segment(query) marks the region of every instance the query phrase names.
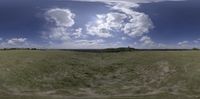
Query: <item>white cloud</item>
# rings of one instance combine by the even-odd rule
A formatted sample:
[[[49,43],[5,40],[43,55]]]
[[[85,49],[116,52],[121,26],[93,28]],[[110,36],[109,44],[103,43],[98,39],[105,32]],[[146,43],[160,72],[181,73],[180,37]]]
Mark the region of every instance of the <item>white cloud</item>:
[[[122,40],[127,40],[127,38],[125,37],[121,37]]]
[[[76,38],[80,38],[82,35],[83,37],[82,33],[83,29],[81,28],[75,29],[75,32],[71,34]]]
[[[96,22],[91,22],[86,25],[88,34],[93,36],[97,36],[106,38],[108,37],[112,37],[112,33],[111,32],[115,30],[119,30],[123,25],[124,19],[125,19],[128,17],[124,14],[112,12],[110,13],[97,15],[97,17]]]
[[[76,14],[72,13],[69,9],[64,9],[57,8],[53,9],[50,9],[50,10],[46,12],[47,19],[52,22],[55,22],[57,26],[68,27],[70,27],[74,25],[75,23],[74,19],[75,15]]]
[[[60,48],[63,49],[61,48],[76,49],[82,49],[97,48],[102,48],[104,44],[104,40],[100,39],[96,40],[77,40],[69,42],[64,42],[57,44],[52,42],[49,46],[51,47],[49,48]]]
[[[193,42],[197,44],[199,44],[200,42],[200,38],[193,41]]]
[[[97,39],[89,40],[83,39],[81,40],[76,40],[69,42],[65,42],[59,43],[59,44],[54,42],[50,43],[49,47],[51,48],[55,48],[66,49],[64,48],[71,49],[97,49],[110,48],[114,48],[123,47],[124,45],[120,42],[107,42],[106,40],[102,39]]]
[[[74,1],[92,2],[100,2],[105,3],[110,6],[110,8],[112,12],[116,12],[126,14],[126,18],[121,19],[121,21],[124,21],[126,19],[127,22],[123,24],[122,23],[120,24],[125,27],[119,27],[122,31],[123,32],[129,36],[134,37],[138,37],[143,35],[147,33],[154,27],[153,23],[149,17],[149,16],[144,13],[135,11],[134,8],[135,8],[139,7],[139,3],[150,3],[155,2],[172,1],[185,1],[183,0],[76,0]],[[109,32],[111,32],[113,28],[112,29],[112,24],[107,26],[106,22],[102,21],[105,24],[96,24],[90,28],[89,33],[93,35],[96,35],[102,37],[110,37],[113,35]],[[121,23],[117,21],[116,22],[112,22],[116,24],[118,30],[119,26],[117,25]],[[90,24],[89,26],[91,26]],[[116,29],[115,27],[114,29]]]
[[[124,33],[132,37],[136,37],[144,35],[144,34],[150,32],[148,31],[154,27],[152,22],[148,15],[147,15],[143,13],[133,11],[129,13],[129,17],[130,17],[129,21],[127,22],[122,30],[124,31]]]
[[[43,33],[42,37],[50,40],[61,41],[65,42],[70,40],[73,38],[71,37],[78,38],[82,36],[82,28],[74,29],[72,28],[75,23],[74,18],[75,18],[75,14],[70,11],[72,10],[66,9],[54,8],[56,9],[51,9],[46,12],[46,18],[48,22],[52,22],[56,25],[55,26],[50,28],[49,31],[43,32]]]
[[[71,0],[74,1],[82,1],[93,2],[97,2],[110,3],[114,3],[112,2],[117,3],[130,3],[128,4],[133,3],[146,3],[157,2],[170,1],[186,1],[184,0]]]
[[[129,18],[127,23],[125,25],[124,23],[124,28],[122,30],[128,35],[132,37],[135,37],[145,35],[143,34],[150,32],[148,31],[154,27],[152,22],[148,15],[145,14],[145,13],[134,11],[133,7],[134,8],[139,6],[135,0],[135,2],[130,0],[122,0],[116,1],[118,0],[114,0],[112,1],[116,3],[111,3],[110,6],[111,4],[111,9],[114,10],[122,12],[126,14]]]
[[[90,23],[86,25],[88,33],[89,34],[95,36],[103,37],[107,38],[108,37],[112,37],[112,32],[115,31],[119,31],[123,32],[129,36],[134,37],[142,36],[144,34],[149,32],[149,30],[153,28],[153,24],[151,20],[148,16],[143,13],[141,13],[134,11],[130,10],[132,11],[128,13],[111,12],[106,14],[97,15],[97,19],[96,22],[92,23],[90,21]]]
[[[46,45],[38,44],[34,43],[29,41],[28,38],[16,37],[14,38],[10,38],[6,39],[2,38],[1,37],[0,48],[47,48],[47,46]]]
[[[104,42],[102,39],[98,40],[90,40],[84,39],[85,35],[83,33],[83,29],[81,28],[74,29],[73,26],[75,22],[74,19],[75,14],[73,13],[68,9],[61,9],[57,8],[55,9],[51,9],[48,11],[46,13],[48,21],[52,22],[52,19],[55,25],[54,27],[49,28],[49,32],[47,31],[43,33],[43,37],[49,40],[49,47],[52,48],[67,48],[71,49],[78,48],[100,48],[100,46],[102,47]],[[59,41],[60,42],[55,42],[55,41]]]
[[[189,41],[181,41],[183,42],[179,42],[178,45],[183,46],[181,45],[185,45],[189,43]]]
[[[192,41],[197,44],[198,43],[200,42],[197,40]]]
[[[88,29],[90,34],[95,35],[102,37],[110,37],[112,36],[111,31],[116,30],[116,29],[120,30],[124,33],[131,37],[138,37],[144,35],[144,34],[149,32],[154,26],[153,27],[153,23],[149,17],[149,16],[141,12],[134,11],[133,7],[134,8],[135,8],[139,6],[137,3],[139,1],[123,0],[80,0],[82,1],[101,2],[103,2],[109,5],[111,10],[111,12],[100,16],[102,16],[100,19],[97,15],[98,19],[97,22],[91,26],[92,25],[87,25],[87,27],[92,27]],[[108,18],[114,19],[110,22],[111,21],[100,21],[105,19],[106,20],[106,18],[110,19]],[[122,16],[123,14],[123,18]],[[127,22],[124,22],[125,21]],[[116,25],[113,25],[114,24]]]
[[[75,43],[83,45],[93,45],[100,44],[106,42],[102,39],[97,39],[99,40],[79,40],[75,41]]]
[[[48,32],[43,33],[43,37],[53,40],[57,40],[66,41],[70,39],[70,32],[69,34],[68,29],[74,25],[75,23],[74,19],[75,15],[75,14],[70,11],[69,9],[65,9],[55,8],[56,9],[51,9],[46,12],[46,17],[48,20],[48,22],[54,22],[56,26],[55,26],[51,28],[50,28]]]
[[[55,27],[51,28],[48,33],[44,33],[46,37],[52,40],[61,40],[62,42],[58,44],[58,45],[54,42],[51,43],[51,47],[55,48],[98,48],[115,47],[120,46],[121,42],[115,43],[108,43],[102,39],[98,40],[89,40],[81,38],[82,36],[83,38],[83,30],[88,35],[96,36],[104,38],[113,37],[114,37],[114,33],[123,33],[131,37],[142,37],[139,42],[141,43],[145,46],[163,46],[162,44],[158,44],[153,41],[150,37],[144,35],[150,32],[151,29],[154,28],[153,22],[151,20],[149,16],[142,12],[139,12],[134,9],[140,6],[139,2],[140,3],[149,3],[153,2],[170,1],[183,1],[181,0],[70,0],[73,1],[94,2],[101,2],[107,4],[110,8],[110,12],[96,15],[96,21],[86,23],[86,31],[82,28],[73,29],[73,25],[75,24],[74,17],[75,19],[75,14],[73,13],[68,9],[62,9],[58,8],[54,9],[50,9],[46,14],[48,21],[51,22],[55,23]]]
[[[194,47],[199,48],[200,46],[200,39],[195,39],[197,40],[189,41],[188,40],[182,41],[177,43],[179,49],[180,48],[193,48]]]
[[[138,41],[142,42],[145,46],[151,46],[155,44],[150,37],[146,36],[144,36]]]
[[[178,44],[178,47],[183,48],[188,48],[192,47],[188,44],[191,42],[187,41],[180,41],[182,42],[178,42],[177,46]]]
[[[26,43],[27,39],[28,38],[11,38],[13,39],[9,39],[7,42],[8,44],[13,45],[22,45]]]
[[[53,27],[55,28],[51,28],[49,33],[44,35],[47,35],[48,38],[52,40],[57,40],[66,41],[71,39],[69,35],[71,34],[67,32],[66,28],[60,27]]]
[[[33,46],[30,46],[34,44],[30,44],[27,40],[27,38],[10,38],[12,39],[8,39],[6,40],[1,42],[0,44],[0,48],[21,48],[24,47],[22,48],[28,47],[26,48],[31,47]]]
[[[137,44],[139,48],[148,48],[153,49],[151,48],[160,49],[173,48],[175,48],[170,45],[167,45],[162,43],[158,43],[152,40],[152,38],[148,36],[144,36],[142,37],[141,37],[139,41],[141,43]]]

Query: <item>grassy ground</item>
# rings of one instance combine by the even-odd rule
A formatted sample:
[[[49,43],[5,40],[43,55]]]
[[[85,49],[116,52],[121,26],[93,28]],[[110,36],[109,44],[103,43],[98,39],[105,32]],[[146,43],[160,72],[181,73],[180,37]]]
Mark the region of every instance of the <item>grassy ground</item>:
[[[55,95],[78,96],[142,96],[149,95],[172,94],[181,96],[186,97],[199,97],[200,93],[200,51],[189,51],[175,52],[171,51],[165,52],[144,52],[140,51],[134,52],[106,53],[93,53],[81,52],[59,51],[0,51],[0,93],[3,94],[21,94],[19,95],[28,94]],[[161,99],[173,99],[164,97]],[[142,97],[136,99],[143,99]],[[158,99],[153,97],[152,99]]]
[[[171,95],[162,94],[158,95],[147,96],[133,97],[80,97],[82,98],[78,97],[56,97],[40,96],[11,96],[5,97],[7,96],[3,97],[0,97],[0,99],[200,99],[198,98],[187,97],[181,96]]]

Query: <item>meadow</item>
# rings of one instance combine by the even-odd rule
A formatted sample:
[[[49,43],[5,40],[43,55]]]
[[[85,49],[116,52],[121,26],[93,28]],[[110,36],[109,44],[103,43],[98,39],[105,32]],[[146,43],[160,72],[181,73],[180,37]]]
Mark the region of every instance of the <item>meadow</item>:
[[[104,52],[98,53],[92,52],[58,51],[20,50],[10,50],[8,51],[0,51],[0,99],[40,99],[28,96],[30,95],[43,96],[55,96],[78,97],[96,97],[99,99],[198,99],[200,96],[200,51],[149,51],[111,52]],[[20,96],[19,98],[8,97],[9,96]],[[21,98],[21,96],[27,96],[25,98]],[[114,97],[112,98],[105,98],[107,97]],[[103,98],[98,98],[99,97],[105,97]],[[59,99],[63,98],[55,98]]]

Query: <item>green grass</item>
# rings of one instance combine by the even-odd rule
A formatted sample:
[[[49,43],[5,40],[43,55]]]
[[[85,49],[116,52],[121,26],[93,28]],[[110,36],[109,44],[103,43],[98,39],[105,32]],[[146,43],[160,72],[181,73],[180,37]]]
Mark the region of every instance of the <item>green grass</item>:
[[[182,96],[172,95],[162,94],[158,94],[160,95],[155,95],[143,96],[135,97],[137,96],[133,97],[65,97],[49,96],[30,96],[32,95],[28,96],[0,96],[0,99],[200,99],[197,97],[188,97]]]
[[[200,93],[200,51],[184,51],[180,52],[176,51],[161,52],[163,51],[147,52],[143,51],[111,53],[93,53],[81,52],[59,51],[0,51],[0,93],[5,94],[27,94],[31,93],[40,94],[62,95],[71,96],[140,96],[156,94],[172,94],[181,95],[189,97],[197,97]],[[172,99],[170,98],[161,98],[164,99]],[[142,97],[137,99],[143,99]],[[156,97],[151,99],[157,99]]]

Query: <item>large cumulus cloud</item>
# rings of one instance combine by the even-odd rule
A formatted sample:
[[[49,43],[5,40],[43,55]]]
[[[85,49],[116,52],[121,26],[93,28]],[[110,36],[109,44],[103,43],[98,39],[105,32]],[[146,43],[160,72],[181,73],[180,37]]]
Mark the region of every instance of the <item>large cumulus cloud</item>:
[[[149,44],[150,45],[159,45],[150,38],[150,37],[146,35],[146,34],[150,32],[150,30],[154,28],[153,22],[152,21],[148,15],[142,12],[139,12],[134,9],[140,6],[139,4],[142,3],[162,2],[165,1],[184,1],[182,0],[71,0],[71,1],[92,2],[98,2],[105,3],[110,8],[108,13],[100,13],[96,15],[96,19],[97,20],[86,23],[85,28],[83,27],[75,29],[73,27],[75,23],[75,19],[74,19],[76,15],[69,9],[65,9],[57,8],[51,9],[46,12],[46,17],[49,23],[50,22],[51,22],[55,24],[55,26],[49,29],[49,30],[44,36],[52,40],[58,40],[62,41],[61,47],[62,46],[68,46],[66,47],[78,45],[79,46],[86,46],[86,45],[91,47],[103,45],[105,46],[105,43],[108,43],[102,38],[109,38],[114,37],[114,33],[122,33],[127,36],[131,38],[135,38],[138,37],[140,41],[138,42],[142,42],[145,45]],[[85,35],[98,37],[104,41],[105,42],[96,42],[94,41],[103,41],[98,39],[94,40],[79,38]],[[83,29],[85,33],[83,35]],[[96,43],[90,43],[94,42]],[[113,45],[115,44],[110,44]]]

